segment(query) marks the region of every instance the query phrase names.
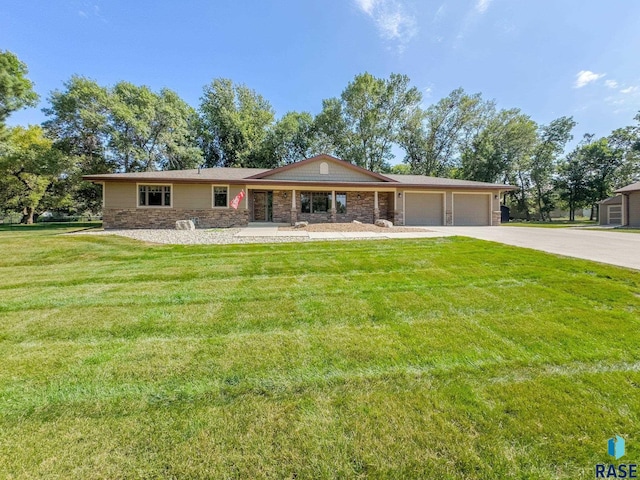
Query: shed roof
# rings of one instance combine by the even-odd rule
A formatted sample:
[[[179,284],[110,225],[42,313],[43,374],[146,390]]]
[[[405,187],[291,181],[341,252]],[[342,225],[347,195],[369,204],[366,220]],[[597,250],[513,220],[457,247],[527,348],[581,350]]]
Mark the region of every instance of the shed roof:
[[[636,183],[631,184],[619,189],[614,192],[616,193],[627,193],[636,191],[640,191],[640,182],[636,182]]]
[[[610,197],[606,199],[599,202],[597,202],[601,205],[612,205],[621,204],[622,202],[622,196],[620,195],[615,195],[617,196]]]

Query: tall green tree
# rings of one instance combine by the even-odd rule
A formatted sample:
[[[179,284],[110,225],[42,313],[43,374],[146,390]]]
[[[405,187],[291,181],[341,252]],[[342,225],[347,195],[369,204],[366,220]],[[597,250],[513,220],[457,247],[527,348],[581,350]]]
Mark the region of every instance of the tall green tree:
[[[217,78],[205,87],[199,108],[200,118],[200,144],[204,154],[204,162],[208,167],[219,166],[252,166],[252,159],[259,157],[259,152],[266,137],[268,129],[274,122],[274,112],[268,101],[254,91],[243,85],[234,84],[230,79]]]
[[[590,173],[590,178],[589,182],[590,190],[590,199],[592,206],[591,219],[594,219],[598,210],[598,202],[605,199],[610,196],[613,192],[616,173],[624,164],[624,151],[617,146],[612,144],[608,138],[604,137],[597,140],[592,140],[581,147],[581,152],[588,166]]]
[[[464,179],[494,183],[499,182],[516,182],[521,185],[526,185],[525,176],[536,141],[536,124],[518,109],[500,110],[489,120],[485,127],[474,136],[463,151],[460,172],[459,176]],[[517,169],[520,178],[515,175]]]
[[[459,164],[461,155],[468,146],[470,141],[486,126],[490,118],[494,115],[495,109],[493,102],[483,101],[480,94],[468,95],[461,87],[452,92],[446,97],[424,110],[416,109],[402,126],[399,141],[400,146],[406,151],[404,161],[410,165],[412,173],[427,175],[446,175],[451,168]]]
[[[33,84],[31,80],[27,78],[28,70],[27,66],[16,55],[9,51],[0,51],[0,134],[1,136],[7,118],[14,112],[23,108],[37,105],[38,97],[33,88]]]
[[[609,143],[616,149],[622,152],[623,158],[622,165],[615,172],[613,176],[613,183],[614,187],[619,188],[634,182],[640,177],[640,113],[634,117],[636,124],[614,130],[608,137]]]
[[[66,189],[72,196],[74,205],[80,212],[89,211],[96,214],[101,210],[102,186],[82,181],[82,175],[119,171],[119,166],[113,155],[109,155],[108,148],[110,128],[109,119],[109,103],[110,93],[108,88],[100,86],[94,81],[84,77],[74,76],[64,84],[64,89],[51,92],[48,106],[42,110],[48,118],[43,124],[47,136],[54,140],[55,147],[65,153],[72,160],[65,179]]]
[[[52,92],[49,106],[43,110],[49,119],[43,124],[55,142],[57,147],[76,157],[83,173],[95,173],[90,171],[95,165],[106,171],[133,171],[184,168],[193,168],[200,164],[202,156],[196,140],[197,132],[197,112],[172,91],[164,88],[158,94],[146,86],[139,86],[126,82],[121,82],[110,88],[98,85],[95,81],[83,77],[73,76],[65,85],[65,90]]]
[[[296,162],[322,152],[318,151],[318,147],[313,116],[307,112],[288,112],[269,129],[260,149],[253,159],[251,163],[262,168],[273,168]]]
[[[569,211],[569,217],[570,221],[575,221],[575,210],[587,206],[590,199],[590,192],[589,177],[590,173],[588,164],[584,157],[581,144],[568,154],[566,158],[560,161],[558,165],[557,173],[554,179],[554,189],[558,194],[560,199],[565,202]]]
[[[392,156],[392,146],[399,141],[401,129],[417,108],[422,98],[417,88],[409,86],[409,78],[405,75],[391,74],[388,79],[377,78],[367,72],[356,76],[347,86],[338,99],[328,99],[323,102],[323,111],[318,115],[317,122],[320,132],[332,140],[337,155],[359,166],[375,171],[383,171]]]
[[[8,129],[8,137],[6,147],[0,155],[0,201],[9,209],[21,212],[23,216],[21,222],[28,224],[33,223],[35,214],[39,212],[47,194],[51,192],[52,184],[58,180],[67,167],[67,157],[61,152],[53,147],[52,141],[44,136],[42,128],[38,126],[30,126],[26,128],[16,127]],[[56,203],[50,200],[49,205]]]
[[[108,103],[109,119],[109,145],[111,153],[126,172],[130,171],[193,168],[200,164],[202,156],[196,144],[196,112],[174,92],[168,89],[162,89],[159,93],[155,93],[145,86],[137,86],[127,82],[120,82],[112,89]]]
[[[558,159],[563,152],[568,141],[572,139],[571,131],[576,124],[572,117],[561,117],[545,125],[540,127],[538,133],[538,140],[531,158],[531,169],[530,176],[533,189],[533,195],[539,219],[546,220],[550,211],[555,207],[553,203],[553,176],[556,171]]]

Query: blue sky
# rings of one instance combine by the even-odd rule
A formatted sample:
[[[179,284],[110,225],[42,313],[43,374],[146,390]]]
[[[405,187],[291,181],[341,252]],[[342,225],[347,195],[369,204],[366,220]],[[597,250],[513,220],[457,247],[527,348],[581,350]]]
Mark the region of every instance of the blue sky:
[[[217,77],[227,77],[255,89],[271,102],[278,117],[291,110],[319,112],[323,99],[338,95],[356,74],[367,71],[386,78],[391,72],[407,74],[423,93],[426,106],[460,86],[470,93],[480,92],[503,108],[517,107],[542,124],[562,115],[571,115],[579,122],[574,134],[577,140],[584,133],[607,135],[612,129],[632,124],[634,115],[640,110],[640,2],[633,0],[437,0],[212,1],[184,0],[180,2],[103,0],[4,0],[0,5],[0,48],[15,52],[27,65],[41,99],[40,107],[13,114],[10,124],[40,123],[44,118],[40,111],[50,91],[61,87],[72,74],[81,74],[108,86],[122,79],[154,88],[169,87],[196,108],[204,85]]]

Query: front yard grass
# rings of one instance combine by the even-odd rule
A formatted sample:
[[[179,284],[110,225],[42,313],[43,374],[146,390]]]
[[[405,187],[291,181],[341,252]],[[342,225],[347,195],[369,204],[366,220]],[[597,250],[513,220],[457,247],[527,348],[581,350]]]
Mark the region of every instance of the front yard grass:
[[[516,220],[501,224],[501,226],[526,227],[543,228],[560,228],[579,227],[596,226],[598,222],[590,220],[577,220],[571,221],[567,219],[554,219],[551,221],[528,221]]]
[[[0,478],[458,478],[481,479],[524,478],[593,478],[595,463],[608,463],[606,440],[617,433],[627,439],[626,463],[640,460],[640,279],[634,271],[466,238],[212,246],[155,246],[111,236],[63,235],[64,229],[0,231]]]

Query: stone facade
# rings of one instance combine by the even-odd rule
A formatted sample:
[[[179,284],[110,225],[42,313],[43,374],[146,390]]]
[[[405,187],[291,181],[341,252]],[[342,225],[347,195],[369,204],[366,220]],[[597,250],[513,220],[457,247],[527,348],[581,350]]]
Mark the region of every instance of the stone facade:
[[[103,224],[105,229],[116,228],[164,228],[171,229],[175,228],[176,221],[193,219],[197,228],[232,227],[247,226],[249,218],[249,213],[247,209],[240,208],[236,209],[220,209],[198,210],[170,208],[106,208],[103,213]]]
[[[499,210],[495,211],[492,211],[492,221],[491,225],[493,226],[497,226],[501,225],[501,211]]]
[[[404,224],[404,220],[403,211],[401,210],[395,210],[393,216],[393,224],[396,226],[403,226]]]
[[[272,215],[274,223],[295,223],[295,220],[292,220],[291,211],[291,191],[273,191],[273,200],[272,205],[273,213]]]

